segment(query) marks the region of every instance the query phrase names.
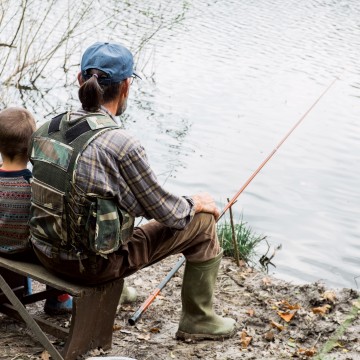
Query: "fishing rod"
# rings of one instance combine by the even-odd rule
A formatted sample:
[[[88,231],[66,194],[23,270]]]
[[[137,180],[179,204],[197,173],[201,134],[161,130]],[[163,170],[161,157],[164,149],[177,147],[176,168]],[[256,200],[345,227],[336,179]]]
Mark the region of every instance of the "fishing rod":
[[[273,156],[280,147],[287,139],[291,134],[300,124],[304,119],[312,110],[317,104],[321,99],[330,89],[338,79],[337,76],[326,88],[304,114],[300,118],[290,130],[286,134],[277,145],[265,159],[248,179],[244,184],[227,204],[222,211],[216,221],[217,223],[230,207],[235,203],[237,199],[240,195],[265,165]],[[183,255],[171,270],[152,293],[139,308],[127,322],[131,325],[135,325],[137,321],[150,305],[156,297],[165,286],[172,277],[178,270],[182,266],[186,259]]]

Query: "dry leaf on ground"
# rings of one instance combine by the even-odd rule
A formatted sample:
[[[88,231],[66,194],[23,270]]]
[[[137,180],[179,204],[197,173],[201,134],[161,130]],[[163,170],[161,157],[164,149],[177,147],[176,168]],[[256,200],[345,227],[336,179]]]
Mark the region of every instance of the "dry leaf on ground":
[[[44,350],[41,355],[41,360],[49,360],[50,358],[50,356],[47,350]]]
[[[255,311],[253,309],[249,309],[246,311],[249,316],[252,317],[255,315]]]
[[[297,304],[292,305],[286,300],[282,300],[281,302],[281,306],[289,310],[296,310],[301,309],[301,306]]]
[[[273,342],[275,340],[275,336],[273,332],[274,331],[269,331],[265,333],[263,337],[264,337],[265,340],[269,342]]]
[[[336,299],[336,295],[334,291],[328,290],[329,291],[325,291],[322,296],[323,299],[332,303],[335,303]]]
[[[319,314],[324,315],[328,312],[331,307],[330,305],[326,304],[320,307],[316,307],[311,309],[314,314]]]
[[[268,286],[272,284],[272,282],[270,278],[268,277],[266,277],[262,279],[262,281],[263,285],[264,285]]]
[[[316,353],[316,349],[314,348],[309,349],[299,348],[297,351],[298,354],[300,355],[304,355],[310,357],[314,356]]]
[[[280,331],[284,330],[285,328],[284,326],[272,320],[271,319],[270,324],[271,326],[278,329]]]
[[[147,341],[150,340],[151,336],[150,333],[146,333],[148,334],[141,334],[137,336],[138,341],[139,340],[143,340]]]
[[[160,331],[160,329],[158,328],[154,328],[156,327],[150,329],[151,334],[152,333],[159,333]]]
[[[252,337],[248,336],[248,335],[246,331],[242,331],[240,338],[240,340],[242,348],[247,348],[250,343],[251,343]]]
[[[278,314],[284,321],[288,322],[292,321],[291,320],[294,316],[296,312],[285,312],[279,311],[277,312]]]

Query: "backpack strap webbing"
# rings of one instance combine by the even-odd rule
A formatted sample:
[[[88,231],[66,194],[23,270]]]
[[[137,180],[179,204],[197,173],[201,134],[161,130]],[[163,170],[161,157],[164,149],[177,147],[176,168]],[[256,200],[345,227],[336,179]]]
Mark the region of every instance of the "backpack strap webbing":
[[[52,119],[51,119],[48,130],[48,134],[50,134],[54,132],[59,131],[60,128],[60,124],[63,117],[66,113],[67,112],[60,114],[55,117]]]

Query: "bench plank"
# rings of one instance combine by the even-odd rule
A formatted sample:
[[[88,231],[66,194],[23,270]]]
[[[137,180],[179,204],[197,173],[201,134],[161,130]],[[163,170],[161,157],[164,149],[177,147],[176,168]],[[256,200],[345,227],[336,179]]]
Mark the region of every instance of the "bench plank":
[[[81,296],[83,292],[96,291],[96,287],[93,286],[79,285],[63,279],[45,269],[41,264],[27,262],[0,257],[0,266],[21,275],[30,277],[33,279],[51,286],[64,291],[74,296]]]

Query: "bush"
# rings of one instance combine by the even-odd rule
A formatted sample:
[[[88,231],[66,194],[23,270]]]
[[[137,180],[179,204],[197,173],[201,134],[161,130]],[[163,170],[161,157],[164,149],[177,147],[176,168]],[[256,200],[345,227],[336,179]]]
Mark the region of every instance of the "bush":
[[[225,221],[217,224],[217,231],[219,239],[220,244],[224,250],[224,255],[232,257],[243,261],[249,264],[256,255],[256,248],[261,242],[266,240],[266,236],[258,235],[252,231],[251,227],[248,226],[246,222],[241,219],[239,223],[235,223],[232,230],[231,222]],[[235,243],[234,245],[233,234],[234,233]]]

